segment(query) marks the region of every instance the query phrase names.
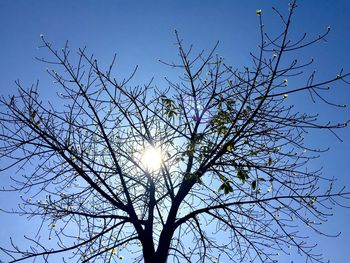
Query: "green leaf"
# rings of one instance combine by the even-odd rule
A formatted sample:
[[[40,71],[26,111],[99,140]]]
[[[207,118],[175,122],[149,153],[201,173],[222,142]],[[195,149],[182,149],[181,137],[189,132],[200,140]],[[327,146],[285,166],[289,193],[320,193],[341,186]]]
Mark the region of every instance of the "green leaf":
[[[312,197],[309,202],[309,203],[312,207],[315,203],[317,199],[317,197]]]
[[[257,185],[257,181],[255,179],[253,182],[252,180],[251,187],[254,191],[255,190]]]
[[[228,127],[222,126],[218,128],[217,133],[223,135],[225,135],[226,134],[228,129],[226,128]]]
[[[225,187],[225,183],[224,183],[219,186],[218,191],[220,191],[224,189]]]
[[[228,179],[224,176],[220,174],[219,177],[222,182],[226,182],[227,180]]]
[[[233,192],[233,190],[232,186],[231,186],[229,181],[225,181],[223,184],[222,183],[218,189],[218,191],[222,191],[223,190],[225,195],[230,194],[228,193]]]
[[[246,171],[244,170],[239,169],[237,172],[237,178],[240,179],[243,184],[244,184],[249,177]]]
[[[267,164],[267,166],[271,166],[273,162],[271,156],[269,156]]]
[[[227,194],[231,192],[233,192],[233,188],[232,187],[229,183],[228,181],[227,184],[227,185],[225,189],[224,188],[224,193]]]
[[[165,107],[165,111],[164,113],[167,117],[171,118],[177,114],[176,109],[177,111],[177,108],[173,100],[172,100],[168,98],[164,97],[163,96],[162,101]]]
[[[165,115],[170,118],[171,118],[177,114],[175,110],[173,109],[168,108],[168,109],[165,110]]]

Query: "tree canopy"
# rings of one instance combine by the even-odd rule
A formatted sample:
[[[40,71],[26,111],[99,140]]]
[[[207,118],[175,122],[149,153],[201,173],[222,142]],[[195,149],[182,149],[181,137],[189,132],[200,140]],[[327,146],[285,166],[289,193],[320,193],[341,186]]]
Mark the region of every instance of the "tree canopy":
[[[151,82],[140,86],[129,85],[137,70],[120,82],[114,76],[115,55],[108,69],[101,68],[97,59],[83,48],[78,50],[77,55],[71,54],[68,43],[59,51],[42,35],[42,47],[50,52],[51,57],[39,60],[49,65],[48,72],[57,84],[57,99],[43,101],[38,83],[27,89],[17,80],[18,94],[1,98],[0,151],[1,171],[18,171],[12,177],[13,187],[2,191],[19,191],[22,204],[10,213],[40,218],[42,222],[38,236],[27,239],[33,244],[29,247],[22,247],[14,242],[0,250],[14,262],[39,259],[49,262],[52,255],[70,252],[65,262],[118,262],[128,255],[128,262],[241,262],[277,262],[280,253],[289,253],[293,249],[305,257],[307,262],[325,262],[323,256],[313,250],[314,243],[306,241],[299,228],[302,224],[322,234],[321,224],[328,219],[332,207],[348,199],[349,193],[334,187],[333,178],[323,177],[320,169],[313,170],[308,167],[309,162],[328,148],[313,149],[303,140],[311,130],[323,130],[337,135],[335,131],[346,126],[348,122],[338,123],[323,120],[322,116],[301,112],[298,104],[290,104],[290,95],[307,96],[312,101],[342,109],[346,107],[328,100],[329,87],[337,82],[348,86],[349,74],[340,70],[330,79],[319,78],[315,71],[305,75],[313,61],[300,61],[293,58],[295,52],[324,40],[331,28],[312,40],[305,35],[297,39],[290,38],[291,21],[297,6],[295,2],[289,5],[289,13],[285,15],[276,10],[284,29],[273,37],[264,30],[262,10],[255,11],[259,18],[260,40],[258,51],[250,54],[252,65],[239,70],[233,67],[216,53],[217,45],[210,50],[194,53],[192,46],[187,46],[176,31],[177,62],[160,62],[180,72],[179,79],[165,78],[167,85],[158,87]],[[289,85],[292,79],[306,79],[303,85]],[[46,239],[55,241],[48,245]]]

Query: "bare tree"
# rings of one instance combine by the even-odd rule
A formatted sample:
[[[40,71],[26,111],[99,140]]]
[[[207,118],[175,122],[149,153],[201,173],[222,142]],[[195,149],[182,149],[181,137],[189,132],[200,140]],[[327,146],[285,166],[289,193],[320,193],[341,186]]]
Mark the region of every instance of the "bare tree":
[[[306,242],[298,227],[304,224],[322,235],[320,225],[330,217],[329,209],[348,197],[348,192],[333,189],[333,179],[324,178],[319,170],[313,171],[306,168],[309,161],[318,157],[324,150],[308,148],[303,137],[311,130],[322,130],[334,133],[336,129],[344,127],[348,122],[340,123],[322,122],[318,116],[299,112],[298,107],[290,104],[289,95],[309,96],[310,100],[341,108],[346,107],[329,102],[326,98],[328,87],[336,82],[347,84],[348,73],[339,72],[330,80],[317,80],[315,71],[307,76],[305,84],[301,86],[288,85],[289,79],[306,77],[302,73],[313,61],[305,63],[290,59],[296,51],[323,40],[329,32],[309,40],[304,36],[294,41],[289,38],[291,19],[296,7],[295,1],[285,17],[276,10],[284,29],[276,36],[269,36],[264,30],[261,10],[256,10],[260,23],[261,40],[257,54],[251,54],[252,66],[240,70],[234,69],[215,53],[216,45],[211,51],[192,56],[192,47],[187,48],[176,32],[180,63],[163,63],[183,73],[178,81],[166,78],[167,88],[154,88],[151,83],[136,88],[129,85],[134,74],[121,82],[112,77],[115,57],[107,70],[101,69],[95,57],[88,55],[85,49],[79,49],[77,62],[72,62],[68,44],[59,52],[42,36],[43,47],[51,52],[52,59],[39,59],[53,67],[48,71],[60,89],[54,102],[42,102],[37,85],[26,89],[17,81],[18,95],[1,99],[1,115],[0,144],[1,171],[16,169],[19,173],[13,176],[13,187],[2,191],[19,191],[23,203],[11,213],[41,218],[40,236],[28,239],[33,244],[26,249],[13,243],[1,250],[14,262],[40,258],[49,263],[52,255],[69,251],[68,262],[117,262],[123,258],[119,251],[129,247],[129,262],[218,262],[224,259],[231,262],[276,262],[279,253],[289,253],[291,247],[304,256],[307,262],[324,262],[322,255],[314,253],[312,242]],[[46,238],[55,240],[53,247],[46,244]]]

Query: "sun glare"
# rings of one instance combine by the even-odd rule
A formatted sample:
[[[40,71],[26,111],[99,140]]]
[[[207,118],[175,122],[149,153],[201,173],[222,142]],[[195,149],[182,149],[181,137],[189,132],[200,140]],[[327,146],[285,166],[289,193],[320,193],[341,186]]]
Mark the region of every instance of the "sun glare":
[[[149,148],[145,148],[141,158],[141,162],[146,169],[150,171],[156,171],[160,169],[162,162],[162,155],[161,150],[153,147],[147,147]]]

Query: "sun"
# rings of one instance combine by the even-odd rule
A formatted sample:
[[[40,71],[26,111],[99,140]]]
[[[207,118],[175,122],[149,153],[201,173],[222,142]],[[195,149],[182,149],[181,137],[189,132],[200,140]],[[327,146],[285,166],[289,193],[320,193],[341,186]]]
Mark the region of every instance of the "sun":
[[[161,168],[162,162],[162,153],[160,149],[150,146],[150,147],[145,148],[142,154],[141,158],[141,162],[145,168],[149,171],[153,172],[158,170]]]

